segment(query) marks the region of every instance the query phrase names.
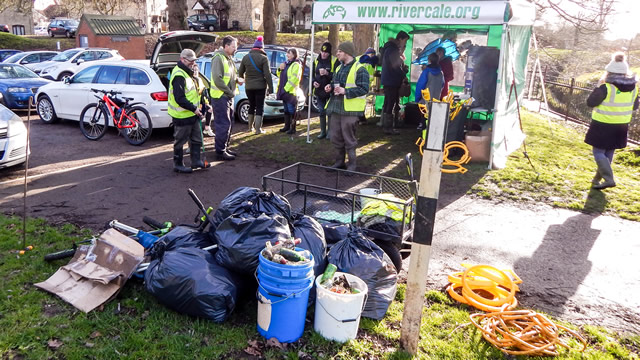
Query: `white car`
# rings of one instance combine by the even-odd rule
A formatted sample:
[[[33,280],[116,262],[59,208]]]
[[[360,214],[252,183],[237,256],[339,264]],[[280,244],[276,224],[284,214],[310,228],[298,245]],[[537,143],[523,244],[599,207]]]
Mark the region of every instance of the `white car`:
[[[47,79],[61,81],[64,77],[74,75],[78,70],[79,66],[86,62],[114,60],[121,60],[125,59],[116,50],[104,48],[73,48],[65,51],[57,55],[50,60],[33,67],[32,70],[42,77]]]
[[[191,48],[198,53],[207,43],[214,42],[218,35],[188,31],[166,33],[160,36],[150,62],[142,60],[104,61],[97,63],[91,63],[81,66],[77,74],[60,82],[56,82],[40,87],[36,95],[37,109],[41,120],[46,123],[52,123],[61,118],[78,121],[83,108],[88,104],[98,101],[91,89],[114,90],[122,93],[119,97],[128,97],[133,98],[132,102],[142,102],[150,115],[153,128],[163,128],[171,126],[172,120],[167,111],[169,82],[168,75],[177,62],[182,48]]]
[[[28,51],[24,52],[17,53],[4,60],[3,63],[16,63],[24,66],[32,70],[35,66],[39,66],[43,62],[49,61],[60,53],[57,51]]]
[[[14,113],[0,103],[0,168],[3,168],[24,163],[27,157],[27,130],[22,120]]]
[[[34,29],[34,35],[41,36],[48,36],[47,26],[45,25],[43,26],[35,26]]]

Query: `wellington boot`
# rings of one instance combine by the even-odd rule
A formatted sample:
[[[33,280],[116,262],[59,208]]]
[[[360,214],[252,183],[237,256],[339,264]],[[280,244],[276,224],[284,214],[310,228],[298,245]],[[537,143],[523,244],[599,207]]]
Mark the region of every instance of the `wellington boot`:
[[[352,171],[356,171],[356,148],[352,148],[347,150],[347,153],[349,161],[347,166],[347,170]]]
[[[320,127],[321,133],[316,137],[319,139],[323,139],[327,137],[327,122],[326,115],[320,115]]]
[[[597,185],[601,183],[602,178],[599,172],[596,169],[596,172],[593,179],[592,178],[592,183],[593,185]]]
[[[192,169],[185,166],[184,167],[183,160],[183,151],[182,149],[176,150],[174,148],[173,162],[174,160],[174,166],[173,170],[176,172],[181,173],[191,173]]]
[[[248,132],[253,132],[254,130],[254,121],[255,115],[251,114],[249,114],[248,117]]]
[[[287,132],[290,130],[291,126],[291,115],[286,113],[284,115],[284,127],[279,130],[279,132]]]
[[[596,163],[598,168],[598,172],[604,180],[604,182],[597,184],[592,186],[592,188],[597,189],[603,189],[617,186],[614,180],[613,171],[609,162],[608,158],[597,158]]]
[[[336,149],[336,156],[335,161],[333,165],[331,165],[331,168],[340,169],[345,169],[346,167],[345,162],[345,158],[346,150],[343,148],[339,149]]]
[[[261,115],[256,115],[255,117],[254,126],[255,130],[255,134],[262,134],[266,133],[266,131],[262,129],[263,120],[263,116]]]
[[[383,131],[385,134],[392,135],[396,135],[400,133],[397,130],[393,128],[393,114],[391,114],[383,113],[382,115],[382,119],[381,119],[383,127]]]
[[[211,164],[203,160],[202,157],[201,149],[198,145],[198,147],[191,147],[191,152],[190,156],[191,160],[191,168],[194,169],[204,169],[208,168],[212,165]]]

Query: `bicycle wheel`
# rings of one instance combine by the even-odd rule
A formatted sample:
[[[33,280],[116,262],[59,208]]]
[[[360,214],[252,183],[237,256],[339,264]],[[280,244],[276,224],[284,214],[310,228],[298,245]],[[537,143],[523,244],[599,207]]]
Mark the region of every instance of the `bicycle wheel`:
[[[98,140],[103,137],[107,130],[109,121],[107,113],[104,108],[95,103],[91,103],[82,110],[79,121],[79,125],[82,133],[88,140]]]
[[[44,260],[47,261],[52,261],[65,258],[72,257],[75,255],[76,249],[67,249],[69,250],[65,250],[53,253],[48,254],[44,256]]]
[[[126,128],[121,129],[122,132],[126,140],[132,145],[141,145],[151,136],[152,128],[152,124],[150,116],[146,109],[139,106],[135,106],[127,109],[126,115],[123,119],[123,124]],[[133,127],[126,127],[131,126]]]

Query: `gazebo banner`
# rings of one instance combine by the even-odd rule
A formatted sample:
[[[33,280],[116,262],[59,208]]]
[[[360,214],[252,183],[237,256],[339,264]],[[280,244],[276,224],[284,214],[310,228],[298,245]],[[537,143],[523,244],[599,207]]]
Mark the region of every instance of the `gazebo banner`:
[[[402,2],[394,1],[314,1],[312,19],[313,23],[392,24],[474,24],[482,25],[493,24],[501,24],[505,22],[506,1],[406,1]]]

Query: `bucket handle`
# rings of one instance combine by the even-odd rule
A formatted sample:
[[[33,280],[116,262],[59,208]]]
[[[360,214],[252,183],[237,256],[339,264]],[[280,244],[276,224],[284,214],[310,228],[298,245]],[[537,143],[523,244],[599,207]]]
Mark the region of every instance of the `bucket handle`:
[[[270,302],[264,302],[259,295],[259,289],[256,290],[256,298],[260,303],[273,305],[284,301],[290,298],[291,297],[305,292],[312,288],[315,282],[311,282],[306,288],[301,291],[296,293],[292,293],[281,299],[274,302],[268,301]],[[259,281],[258,280],[258,284],[259,288],[264,290],[268,295],[281,298],[284,296],[279,294],[274,294],[270,292],[261,285]],[[257,280],[257,270],[254,272],[254,276],[255,276]]]
[[[336,321],[339,322],[346,323],[353,322],[357,321],[357,318],[351,319],[346,319],[342,320],[338,319],[327,310],[322,303],[316,299],[316,302],[323,308],[326,313]],[[361,310],[361,314],[363,312],[368,298],[368,294],[365,294],[363,305]]]

